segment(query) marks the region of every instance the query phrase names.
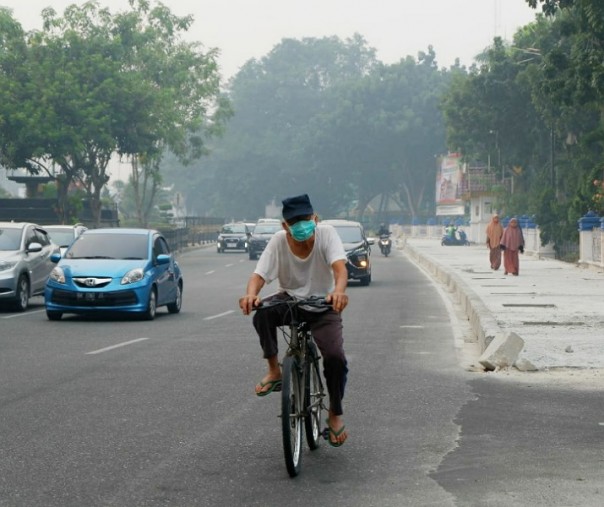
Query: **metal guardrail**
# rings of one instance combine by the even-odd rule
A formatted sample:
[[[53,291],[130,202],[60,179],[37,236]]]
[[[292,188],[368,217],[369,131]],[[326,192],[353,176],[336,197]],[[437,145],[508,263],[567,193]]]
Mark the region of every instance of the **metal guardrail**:
[[[191,246],[199,245],[216,242],[217,238],[217,232],[205,232],[199,231],[193,228],[183,227],[184,228],[168,229],[159,229],[166,239],[170,248],[173,252],[177,252]]]

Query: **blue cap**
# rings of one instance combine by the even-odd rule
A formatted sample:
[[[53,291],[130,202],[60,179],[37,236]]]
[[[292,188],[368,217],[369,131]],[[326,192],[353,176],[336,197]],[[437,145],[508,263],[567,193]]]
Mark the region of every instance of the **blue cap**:
[[[303,194],[301,195],[292,197],[282,200],[283,207],[282,210],[282,215],[285,220],[288,221],[296,217],[312,215],[314,212],[311,202],[307,194]]]

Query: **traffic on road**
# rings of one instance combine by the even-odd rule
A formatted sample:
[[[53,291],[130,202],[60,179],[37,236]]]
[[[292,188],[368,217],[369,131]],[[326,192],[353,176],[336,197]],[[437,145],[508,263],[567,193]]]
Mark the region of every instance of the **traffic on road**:
[[[597,391],[535,380],[513,381],[508,377],[465,371],[460,360],[460,336],[466,327],[440,288],[398,250],[388,257],[373,255],[372,285],[349,283],[350,304],[344,314],[344,337],[351,372],[344,400],[349,437],[345,445],[336,449],[322,443],[316,451],[303,450],[304,470],[292,480],[283,461],[277,392],[261,398],[254,395],[254,385],[263,369],[251,320],[238,311],[237,299],[255,264],[244,252],[218,253],[211,247],[182,252],[177,259],[186,277],[181,311],[177,316],[159,307],[153,322],[116,315],[64,315],[60,322],[48,321],[42,297],[34,297],[27,312],[0,309],[0,403],[2,418],[0,437],[0,505],[80,506],[85,505],[326,505],[482,505],[509,505],[518,495],[532,503],[558,505],[595,505],[602,486],[600,445],[603,420]]]

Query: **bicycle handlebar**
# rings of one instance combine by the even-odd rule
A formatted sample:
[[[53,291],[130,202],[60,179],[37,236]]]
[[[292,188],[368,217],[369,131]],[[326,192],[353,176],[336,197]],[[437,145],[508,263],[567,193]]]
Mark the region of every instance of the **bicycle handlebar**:
[[[259,306],[253,308],[252,310],[259,310],[281,305],[286,305],[291,307],[302,306],[309,306],[319,308],[332,308],[332,304],[327,302],[325,297],[311,296],[313,297],[300,299],[295,298],[287,299],[278,299],[262,300]]]

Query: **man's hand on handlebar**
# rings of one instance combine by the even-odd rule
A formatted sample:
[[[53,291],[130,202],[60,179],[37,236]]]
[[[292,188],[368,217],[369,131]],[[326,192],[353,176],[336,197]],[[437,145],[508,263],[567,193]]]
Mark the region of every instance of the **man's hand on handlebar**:
[[[334,292],[327,295],[325,299],[327,303],[330,303],[335,311],[340,312],[344,310],[348,303],[348,297],[345,293],[341,292]]]
[[[261,302],[260,296],[251,294],[247,294],[239,299],[239,305],[242,310],[244,315],[248,315],[252,312],[253,308],[260,306]]]

